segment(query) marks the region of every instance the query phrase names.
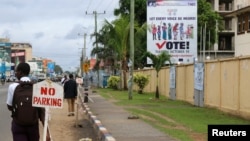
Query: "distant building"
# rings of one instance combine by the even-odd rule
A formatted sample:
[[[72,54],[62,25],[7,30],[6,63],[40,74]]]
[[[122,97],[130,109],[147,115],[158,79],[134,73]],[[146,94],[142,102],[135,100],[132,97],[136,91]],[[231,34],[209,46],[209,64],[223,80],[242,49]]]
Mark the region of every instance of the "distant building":
[[[211,59],[215,58],[215,59],[219,58],[230,57],[230,56],[235,57],[239,56],[250,55],[250,47],[249,49],[250,41],[250,0],[206,0],[211,3],[213,10],[214,10],[220,14],[223,18],[223,22],[224,30],[220,32],[218,32],[218,39],[217,41],[210,50],[206,50],[206,55],[210,54]]]
[[[15,66],[21,62],[27,62],[32,59],[32,47],[30,43],[11,43],[11,63],[12,61],[15,65]]]
[[[48,66],[47,68],[48,62],[53,62],[53,60],[48,59],[40,57],[33,57],[32,52],[32,45],[29,43],[13,43],[7,38],[0,38],[0,73],[3,72],[5,72],[7,76],[12,75],[14,75],[14,68],[21,62],[28,62],[31,67],[31,75],[33,75],[43,73],[45,74],[47,72]]]
[[[224,16],[227,18],[231,18],[232,20],[232,24],[234,31],[235,34],[234,39],[235,51],[235,55],[236,57],[250,55],[250,47],[249,49],[250,43],[250,4],[250,0],[236,0],[232,1],[234,9],[234,10]]]

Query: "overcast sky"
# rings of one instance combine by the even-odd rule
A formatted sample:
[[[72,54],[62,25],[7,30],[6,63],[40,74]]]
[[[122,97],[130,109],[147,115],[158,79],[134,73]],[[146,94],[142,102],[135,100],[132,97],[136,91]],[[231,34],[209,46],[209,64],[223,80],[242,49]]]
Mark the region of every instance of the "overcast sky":
[[[84,44],[83,40],[83,36],[79,36],[78,34],[82,35],[85,33],[89,35],[94,32],[95,26],[93,11],[98,11],[97,19],[98,30],[103,24],[104,19],[111,21],[115,19],[113,12],[116,7],[117,9],[119,0],[0,0],[0,38],[9,38],[11,42],[18,43],[31,43],[33,50],[33,57],[41,57],[53,60],[59,65],[65,70],[75,70],[76,67],[79,67],[81,52]],[[87,35],[86,42],[86,54],[88,57],[93,47],[92,43],[95,39]],[[100,14],[105,12],[105,14]]]

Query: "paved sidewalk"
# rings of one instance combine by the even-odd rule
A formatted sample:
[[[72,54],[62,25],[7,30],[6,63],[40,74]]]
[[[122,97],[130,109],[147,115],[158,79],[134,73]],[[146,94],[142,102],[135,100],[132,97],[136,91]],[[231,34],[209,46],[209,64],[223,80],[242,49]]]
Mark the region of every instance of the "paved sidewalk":
[[[167,136],[163,133],[157,129],[154,128],[140,119],[127,119],[130,115],[130,113],[126,111],[121,107],[117,106],[104,98],[97,93],[92,93],[92,89],[81,88],[81,98],[83,102],[83,106],[85,109],[88,116],[94,127],[98,133],[98,135],[101,141],[175,141],[175,140]],[[88,102],[84,101],[84,97],[87,93],[89,97],[89,98]]]

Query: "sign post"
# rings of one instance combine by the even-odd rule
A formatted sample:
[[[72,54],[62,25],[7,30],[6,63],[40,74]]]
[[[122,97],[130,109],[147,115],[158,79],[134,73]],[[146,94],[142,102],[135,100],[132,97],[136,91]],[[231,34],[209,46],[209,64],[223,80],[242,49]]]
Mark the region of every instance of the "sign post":
[[[46,141],[47,132],[47,128],[49,131],[48,124],[48,112],[49,108],[47,106],[45,109],[45,119],[44,123],[43,136],[43,141]],[[51,135],[50,134],[50,136],[51,136]]]
[[[78,124],[78,113],[79,109],[80,99],[79,93],[80,93],[79,89],[81,84],[83,84],[83,82],[82,78],[76,78],[76,81],[78,85],[78,87],[77,92],[78,90],[77,98],[77,102],[76,109],[77,107],[76,112],[76,118],[75,127],[80,126],[78,127],[82,127],[82,126]]]
[[[39,82],[33,85],[33,93],[32,102],[32,106],[37,107],[41,107],[45,108],[45,115],[44,128],[43,137],[43,141],[46,141],[46,139],[48,127],[49,108],[62,108],[63,106],[63,90],[62,86],[58,84],[46,79],[46,80]]]

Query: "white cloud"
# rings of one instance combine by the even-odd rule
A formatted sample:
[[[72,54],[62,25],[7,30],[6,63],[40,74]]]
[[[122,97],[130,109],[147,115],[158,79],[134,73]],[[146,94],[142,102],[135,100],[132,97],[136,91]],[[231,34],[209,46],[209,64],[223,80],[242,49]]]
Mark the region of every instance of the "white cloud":
[[[44,34],[43,32],[39,32],[34,34],[34,38],[37,39],[41,38],[45,35]]]
[[[80,61],[81,49],[83,46],[83,37],[77,34],[83,35],[85,32],[89,35],[94,32],[94,27],[95,25],[93,11],[97,11],[97,13],[103,13],[105,10],[105,14],[98,14],[98,28],[102,25],[104,19],[108,19],[110,21],[114,19],[113,10],[118,7],[118,0],[47,0],[0,0],[0,13],[5,13],[0,15],[0,38],[9,37],[11,42],[20,42],[31,43],[33,50],[33,56],[51,59],[61,66],[65,71],[79,66]],[[87,55],[89,56],[92,46],[92,41],[88,36],[86,41],[87,47]],[[84,13],[87,11],[88,14]]]

